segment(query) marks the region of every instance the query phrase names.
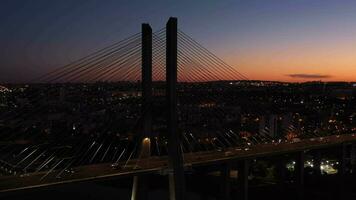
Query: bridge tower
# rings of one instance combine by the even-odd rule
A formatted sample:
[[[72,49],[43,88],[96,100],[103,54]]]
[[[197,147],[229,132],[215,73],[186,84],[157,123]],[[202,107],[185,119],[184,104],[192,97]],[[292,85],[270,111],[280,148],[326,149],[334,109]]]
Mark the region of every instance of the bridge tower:
[[[185,182],[183,162],[181,149],[180,144],[180,138],[178,133],[177,118],[177,29],[177,18],[171,17],[168,21],[166,25],[166,93],[168,116],[168,153],[170,168],[172,169],[169,174],[170,200],[185,200]]]
[[[180,138],[178,133],[177,116],[177,18],[171,18],[168,21],[166,27],[166,97],[168,114],[167,119],[168,154],[169,160],[169,178],[170,200],[185,200],[185,181],[182,154],[180,144]],[[152,30],[149,24],[142,24],[142,98],[143,96],[142,116],[143,120],[142,133],[138,139],[142,139],[141,143],[140,154],[141,158],[149,157],[151,153],[150,150],[150,139],[152,128]],[[147,184],[148,174],[134,177],[131,200],[136,200],[147,199]]]
[[[151,154],[151,143],[150,138],[152,130],[152,30],[149,24],[142,24],[141,41],[142,46],[141,53],[142,71],[141,69],[142,91],[142,99],[143,99],[141,112],[143,120],[141,136],[140,134],[138,138],[141,142],[139,152],[140,150],[140,158],[148,158]],[[148,175],[143,175],[139,176],[135,176],[133,182],[131,200],[143,200],[147,199],[148,189]]]
[[[142,93],[143,101],[142,106],[143,124],[143,128],[142,132],[143,136],[143,142],[150,143],[149,139],[152,133],[152,76],[152,30],[149,24],[142,24],[142,53],[141,57],[142,61]],[[141,152],[150,155],[150,149],[141,149],[147,152]],[[145,156],[147,155],[142,155]]]

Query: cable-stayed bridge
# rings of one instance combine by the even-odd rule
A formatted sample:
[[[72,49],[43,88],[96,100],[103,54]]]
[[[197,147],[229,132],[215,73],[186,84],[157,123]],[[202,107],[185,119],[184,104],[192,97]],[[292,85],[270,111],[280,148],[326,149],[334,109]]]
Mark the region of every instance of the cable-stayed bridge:
[[[297,185],[302,195],[305,152],[335,147],[340,149],[340,171],[345,174],[353,165],[355,134],[346,134],[322,135],[317,132],[305,132],[292,123],[281,129],[282,134],[276,135],[271,127],[253,128],[248,132],[242,132],[236,128],[237,112],[252,113],[258,122],[258,117],[265,114],[264,107],[251,101],[239,101],[239,96],[231,91],[236,90],[235,82],[240,82],[239,91],[244,89],[243,83],[249,79],[222,60],[177,27],[177,18],[170,18],[166,27],[154,32],[148,24],[143,24],[141,33],[136,34],[36,79],[29,85],[17,89],[14,93],[22,91],[19,106],[1,114],[1,121],[4,125],[1,131],[0,162],[1,170],[4,175],[0,177],[0,191],[5,192],[44,187],[52,185],[84,181],[90,181],[129,176],[133,178],[132,199],[144,199],[147,180],[146,174],[158,173],[169,177],[170,199],[185,199],[185,172],[214,169],[219,169],[226,183],[231,170],[238,169],[244,199],[248,198],[248,176],[251,160],[255,158],[291,155],[296,158],[295,169]],[[229,185],[225,184],[223,199],[229,199]],[[272,104],[271,109],[277,113],[280,108]],[[236,103],[243,107],[236,111]]]

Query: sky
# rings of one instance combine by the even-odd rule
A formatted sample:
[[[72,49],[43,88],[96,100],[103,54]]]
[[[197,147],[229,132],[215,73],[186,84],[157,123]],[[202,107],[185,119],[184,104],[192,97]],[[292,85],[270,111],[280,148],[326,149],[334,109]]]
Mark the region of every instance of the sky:
[[[285,81],[299,82],[319,80],[326,81],[356,81],[356,0],[193,0],[50,0],[0,0],[0,82],[25,82],[73,61],[140,31],[141,23],[150,23],[153,28],[158,30],[163,27],[170,16],[178,17],[179,23],[179,28],[210,50],[250,79]]]

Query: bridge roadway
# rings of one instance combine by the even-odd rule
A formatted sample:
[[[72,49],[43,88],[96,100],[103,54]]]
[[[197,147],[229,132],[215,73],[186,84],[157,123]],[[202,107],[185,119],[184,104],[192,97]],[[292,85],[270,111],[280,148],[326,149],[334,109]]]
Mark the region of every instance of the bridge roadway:
[[[137,160],[133,159],[126,166],[126,168],[112,168],[111,163],[97,164],[78,167],[74,169],[75,173],[67,174],[60,178],[56,178],[57,172],[53,172],[41,179],[47,172],[46,171],[42,172],[23,175],[9,176],[0,177],[0,193],[10,192],[28,189],[32,189],[70,183],[101,180],[116,178],[126,176],[131,176],[149,173],[165,173],[168,169],[168,161],[166,156],[160,157],[149,157],[151,158]],[[231,148],[221,151],[209,151],[184,154],[184,162],[186,167],[193,167],[215,165],[222,163],[252,158],[265,157],[291,153],[300,151],[327,148],[340,145],[344,143],[349,143],[356,142],[356,134],[350,134],[348,135],[339,135],[316,138],[306,139],[296,142],[290,142],[254,145],[243,149],[239,148]]]

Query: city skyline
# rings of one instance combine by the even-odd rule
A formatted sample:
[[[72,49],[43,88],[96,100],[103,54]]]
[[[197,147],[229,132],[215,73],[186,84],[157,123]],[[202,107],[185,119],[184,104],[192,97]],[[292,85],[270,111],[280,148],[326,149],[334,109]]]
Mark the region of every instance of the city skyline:
[[[98,3],[98,1],[57,1],[53,2],[39,1],[34,2],[14,1],[1,1],[1,20],[0,43],[6,51],[0,56],[0,66],[2,70],[0,77],[0,82],[25,82],[73,61],[139,31],[137,24],[150,21],[155,31],[164,26],[164,20],[169,16],[178,16],[181,20],[181,29],[186,31],[200,42],[242,73],[252,80],[265,80],[299,82],[312,81],[356,81],[355,39],[356,25],[353,20],[356,15],[356,3],[348,0],[338,1],[274,1],[245,1],[193,2],[185,1],[175,2],[157,1],[153,2],[127,1],[107,1]]]

